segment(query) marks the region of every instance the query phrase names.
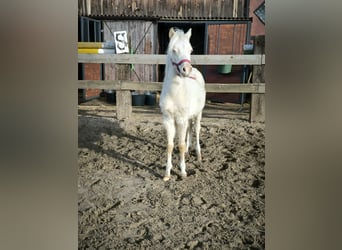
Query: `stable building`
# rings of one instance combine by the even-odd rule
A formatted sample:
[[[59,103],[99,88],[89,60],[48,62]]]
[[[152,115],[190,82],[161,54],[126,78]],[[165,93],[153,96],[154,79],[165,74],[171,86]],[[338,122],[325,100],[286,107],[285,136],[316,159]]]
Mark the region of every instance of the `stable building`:
[[[224,54],[237,54],[252,53],[253,41],[252,36],[253,31],[264,32],[264,26],[261,21],[255,17],[254,9],[258,8],[265,1],[235,0],[215,1],[195,0],[167,1],[157,0],[123,1],[103,0],[99,1],[91,0],[80,0],[78,12],[79,18],[79,42],[109,42],[114,40],[114,33],[118,31],[127,31],[128,53],[135,54],[165,54],[169,40],[167,31],[172,27],[177,27],[186,31],[192,27],[191,43],[193,47],[193,54],[207,55]],[[164,65],[150,65],[146,64],[140,65],[101,64],[79,63],[79,80],[120,80],[143,81],[163,81],[164,71]],[[239,65],[196,65],[204,76],[206,83],[228,83],[247,82],[250,71],[249,66]],[[207,93],[207,99],[216,102],[229,102],[240,103],[245,100],[245,96],[237,93]],[[79,100],[87,100],[98,97],[102,91],[97,89],[79,90]]]

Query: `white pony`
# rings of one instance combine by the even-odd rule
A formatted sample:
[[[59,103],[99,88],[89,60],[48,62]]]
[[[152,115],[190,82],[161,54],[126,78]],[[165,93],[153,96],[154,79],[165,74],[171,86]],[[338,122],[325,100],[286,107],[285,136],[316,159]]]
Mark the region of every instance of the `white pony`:
[[[190,43],[191,29],[186,33],[181,30],[171,28],[169,31],[170,42],[167,51],[165,74],[159,105],[163,114],[163,122],[167,132],[167,138],[168,142],[167,149],[167,157],[166,172],[163,180],[167,182],[170,178],[170,173],[172,166],[172,153],[174,146],[174,139],[176,132],[176,127],[179,139],[178,143],[180,155],[180,167],[182,177],[186,177],[185,153],[188,151],[191,141],[192,122],[194,121],[195,125],[196,139],[196,148],[197,158],[200,162],[202,160],[199,140],[200,124],[202,113],[205,103],[205,83],[202,75],[197,69],[192,67],[191,62],[190,55],[192,51],[192,47]]]

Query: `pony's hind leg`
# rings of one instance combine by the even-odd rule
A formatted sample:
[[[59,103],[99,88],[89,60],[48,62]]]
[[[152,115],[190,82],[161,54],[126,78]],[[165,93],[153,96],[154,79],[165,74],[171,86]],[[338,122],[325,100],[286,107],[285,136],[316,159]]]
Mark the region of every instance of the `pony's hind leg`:
[[[166,129],[167,135],[167,158],[166,170],[165,175],[163,179],[164,181],[168,181],[170,178],[170,173],[172,166],[172,153],[174,145],[175,127],[174,120],[172,119],[167,118],[165,119],[164,120],[164,125]]]
[[[201,161],[202,159],[200,144],[199,139],[199,135],[201,126],[200,122],[201,122],[202,113],[201,111],[197,117],[196,117],[195,121],[196,125],[195,123],[196,140],[196,152],[198,161]]]
[[[186,153],[189,152],[189,148],[191,147],[192,135],[192,122],[190,119],[189,124],[189,125],[187,129],[186,138],[186,151],[185,151]]]

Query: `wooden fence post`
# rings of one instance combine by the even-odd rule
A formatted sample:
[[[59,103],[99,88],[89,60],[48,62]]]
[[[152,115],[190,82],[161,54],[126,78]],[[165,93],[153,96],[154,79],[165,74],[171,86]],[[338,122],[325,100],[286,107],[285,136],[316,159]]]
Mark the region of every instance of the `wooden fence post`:
[[[121,91],[116,91],[116,109],[117,119],[120,120],[125,120],[130,118],[132,112],[131,93],[129,90],[123,90],[125,91],[119,90]]]
[[[117,119],[120,120],[126,120],[130,118],[132,111],[132,102],[131,91],[127,90],[119,90],[117,91],[116,92],[116,109]],[[118,76],[119,80],[125,80],[129,79],[129,65],[127,65],[119,64],[118,66],[117,64],[118,70]]]
[[[265,122],[265,94],[260,94],[252,93],[251,95],[250,116],[250,122]],[[264,73],[265,65],[259,64],[261,65],[253,65],[253,83],[264,83],[265,81],[265,71]],[[257,36],[254,40],[254,54],[264,54],[265,52],[265,36]]]

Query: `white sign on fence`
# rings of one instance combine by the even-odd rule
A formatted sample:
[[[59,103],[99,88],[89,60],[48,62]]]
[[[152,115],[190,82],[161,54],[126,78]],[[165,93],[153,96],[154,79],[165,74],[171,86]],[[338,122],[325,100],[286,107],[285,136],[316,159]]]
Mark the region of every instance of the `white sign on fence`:
[[[127,53],[129,52],[128,44],[127,39],[127,32],[125,31],[117,31],[119,32],[114,32],[114,37],[116,53],[118,54]]]

